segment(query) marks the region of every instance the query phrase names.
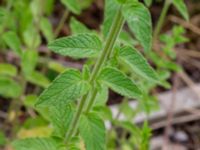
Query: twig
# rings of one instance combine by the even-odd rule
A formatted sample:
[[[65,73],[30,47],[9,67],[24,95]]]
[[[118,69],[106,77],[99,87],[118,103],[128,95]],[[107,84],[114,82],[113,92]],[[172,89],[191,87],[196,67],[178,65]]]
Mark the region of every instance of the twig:
[[[190,57],[199,58],[200,58],[200,52],[198,51],[187,49],[183,49],[175,48],[176,52],[180,55],[186,55]]]
[[[181,77],[181,78],[192,90],[198,97],[199,99],[200,97],[200,93],[198,89],[197,89],[195,84],[186,73],[182,71],[183,72],[178,73],[179,77]]]
[[[196,115],[192,114],[190,115],[184,116],[186,115],[182,116],[181,116],[174,118],[172,124],[179,124],[192,121],[194,120],[198,120],[200,118],[200,114],[194,114]],[[154,130],[161,128],[165,126],[166,126],[167,121],[162,121],[151,125],[151,128]]]
[[[164,143],[162,148],[163,150],[167,150],[168,149],[169,137],[170,130],[173,119],[175,106],[176,104],[176,94],[177,90],[178,82],[177,74],[175,74],[173,83],[174,83],[172,91],[173,92],[172,94],[172,98],[170,106],[168,109],[168,113],[166,126],[164,136]]]

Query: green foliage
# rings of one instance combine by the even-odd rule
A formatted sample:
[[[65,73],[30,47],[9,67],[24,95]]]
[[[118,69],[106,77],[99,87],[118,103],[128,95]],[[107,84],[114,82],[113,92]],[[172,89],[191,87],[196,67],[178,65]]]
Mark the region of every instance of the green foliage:
[[[2,146],[6,144],[6,137],[4,133],[0,130],[0,146]]]
[[[78,0],[61,0],[62,3],[71,11],[76,14],[80,14],[81,10],[80,4],[79,6],[78,4]]]
[[[150,148],[149,142],[151,135],[151,130],[148,126],[147,122],[144,122],[141,134],[141,138],[142,137],[140,145],[141,145],[140,148],[142,150],[146,150]]]
[[[65,56],[69,56],[75,58],[83,58],[92,57],[96,56],[99,52],[101,50],[102,46],[101,42],[98,37],[92,34],[79,34],[68,37],[62,38],[61,38],[51,42],[50,43],[48,46],[49,48],[50,49],[55,52]]]
[[[0,7],[0,25],[2,25],[4,21],[6,14],[5,15],[6,12],[4,8]]]
[[[106,38],[109,32],[111,26],[114,19],[114,17],[116,13],[120,6],[119,5],[116,1],[117,0],[106,0],[105,3],[105,9],[104,16],[104,20],[102,28],[102,32],[105,39]]]
[[[73,17],[70,19],[70,27],[72,34],[87,33],[91,32],[86,26],[77,20]]]
[[[55,3],[55,0],[47,0],[45,1],[43,6],[46,14],[49,15],[52,13]]]
[[[108,67],[102,70],[99,77],[100,82],[104,83],[106,85],[116,92],[124,96],[131,98],[141,98],[142,96],[142,94],[140,90],[135,83],[124,74],[120,71],[114,68]]]
[[[188,42],[189,40],[182,35],[186,32],[185,31],[184,28],[180,26],[174,26],[172,30],[172,35],[164,34],[160,36],[160,40],[164,43],[165,43],[165,46],[162,48],[163,50],[166,54],[167,55],[173,59],[177,58],[176,57],[176,54],[174,50],[174,47],[178,44]]]
[[[12,31],[10,31],[5,33],[4,32],[3,38],[5,42],[9,47],[10,48],[14,51],[20,56],[22,54],[21,45],[20,41],[16,33]]]
[[[184,18],[185,19],[188,21],[189,20],[189,16],[186,5],[184,2],[184,0],[173,0],[172,2],[177,9]]]
[[[0,66],[0,75],[5,75],[6,77],[6,75],[14,77],[12,76],[16,76],[17,72],[17,68],[13,65],[5,63],[1,63]]]
[[[160,37],[162,44],[162,50],[157,53],[151,49],[152,43],[152,29],[151,16],[146,6],[152,5],[152,0],[144,0],[145,5],[137,0],[105,0],[105,6],[104,19],[100,33],[92,30],[75,18],[94,1],[92,0],[63,0],[59,1],[67,8],[66,12],[75,16],[63,21],[70,21],[70,30],[72,35],[55,39],[57,35],[54,35],[53,30],[52,19],[48,18],[52,12],[56,0],[48,0],[44,1],[38,0],[27,1],[29,0],[17,1],[10,0],[5,2],[9,6],[8,8],[0,7],[0,32],[4,34],[0,37],[3,55],[7,48],[12,50],[17,54],[17,58],[20,62],[14,66],[15,61],[0,64],[0,95],[7,98],[14,100],[21,106],[25,106],[27,113],[35,117],[26,119],[22,128],[31,129],[31,133],[35,135],[38,127],[43,127],[53,133],[47,138],[28,138],[14,141],[12,145],[15,150],[66,150],[66,148],[72,150],[79,150],[134,149],[145,150],[149,149],[149,143],[151,135],[151,131],[146,121],[141,128],[131,122],[137,113],[143,112],[147,115],[158,108],[158,102],[155,96],[152,95],[152,89],[158,84],[169,88],[170,86],[167,81],[171,71],[177,71],[181,70],[180,66],[175,63],[176,55],[173,48],[178,44],[189,41],[183,35],[185,31],[183,27],[173,27],[171,34],[165,34]],[[64,64],[51,59],[55,57],[49,52],[43,54],[43,44],[48,41],[48,47],[51,51],[61,55],[77,59],[82,59],[85,63],[80,71],[76,69],[70,69]],[[119,109],[119,115],[115,118],[110,109],[106,104],[109,97],[110,90],[122,96],[123,102],[117,106]],[[184,0],[174,0],[172,3],[187,21],[189,17]],[[129,99],[137,99],[138,103],[137,107],[133,108],[129,104]],[[107,132],[103,121],[110,121],[112,126],[111,130]],[[117,120],[121,114],[125,116],[124,121]],[[118,127],[122,128],[122,136],[118,136]],[[151,66],[148,61],[156,68],[156,72]],[[128,24],[128,28],[123,28],[124,24]],[[1,131],[0,133],[0,146],[1,144]],[[40,89],[47,88],[42,92]],[[163,55],[168,59],[164,60]],[[20,112],[14,112],[16,115]],[[144,52],[144,56],[140,51]],[[53,80],[51,84],[49,80]],[[144,51],[141,50],[143,46]],[[37,95],[41,92],[40,96]]]
[[[32,73],[35,69],[38,59],[38,53],[36,51],[32,50],[26,50],[23,54],[21,63],[23,64],[21,64],[23,71],[23,73],[27,76],[31,74],[32,74]]]
[[[54,37],[53,32],[52,26],[49,20],[45,18],[42,18],[40,22],[40,28],[43,34],[48,42],[52,41]]]
[[[34,71],[26,77],[29,82],[42,87],[45,88],[47,88],[50,83],[49,79],[43,74],[37,71]]]
[[[105,86],[104,86],[101,88],[100,89],[95,99],[95,104],[96,106],[105,105],[108,99],[108,96],[109,92],[107,87]]]
[[[22,88],[17,82],[10,78],[5,76],[0,76],[0,95],[1,95],[8,98],[17,98],[21,95],[22,89]]]
[[[80,134],[83,139],[85,143],[86,147],[87,150],[104,150],[105,148],[105,129],[103,121],[97,115],[93,113],[88,113],[90,114],[82,115],[81,117],[79,126]]]
[[[152,4],[152,0],[144,0],[144,1],[147,6],[151,6]]]
[[[28,150],[26,149],[33,150],[64,150],[56,141],[50,138],[27,138],[29,139],[18,140],[12,143],[12,144],[15,149],[16,150]]]
[[[74,136],[76,137],[74,137],[70,140],[70,144],[68,144],[68,149],[73,150],[80,150],[85,149],[85,146],[84,146],[80,137]]]
[[[119,43],[121,43],[125,45],[128,45],[133,46],[134,44],[134,46],[139,43],[134,39],[132,37],[129,32],[125,31],[122,30],[119,36],[119,40],[118,38]]]
[[[119,3],[123,4],[128,0],[117,0]]]
[[[123,9],[123,13],[124,17],[128,23],[128,25],[131,30],[134,34],[135,36],[144,48],[147,53],[151,48],[152,36],[152,28],[151,17],[149,12],[147,8],[142,4],[138,2],[129,2],[128,0],[127,4],[124,5]]]
[[[155,82],[159,81],[158,80],[158,75],[156,73],[148,63],[144,57],[135,49],[130,47],[131,46],[126,46],[122,48],[119,51],[120,58],[133,69],[134,72],[148,80]]]
[[[86,93],[87,92],[89,88],[89,84],[85,81],[83,80],[79,71],[77,70],[67,70],[58,76],[51,84],[40,96],[36,104],[38,106],[52,106],[64,104],[67,104],[75,100]]]
[[[64,136],[66,133],[70,122],[71,122],[73,115],[73,113],[72,106],[70,105],[61,104],[51,108],[50,111],[50,118],[52,123],[54,127],[55,133],[54,133],[55,135],[60,137],[64,137]]]
[[[28,48],[29,49],[35,49],[40,45],[41,41],[41,39],[39,33],[38,34],[36,27],[35,29],[33,25],[30,25],[23,33],[23,39],[25,44]]]

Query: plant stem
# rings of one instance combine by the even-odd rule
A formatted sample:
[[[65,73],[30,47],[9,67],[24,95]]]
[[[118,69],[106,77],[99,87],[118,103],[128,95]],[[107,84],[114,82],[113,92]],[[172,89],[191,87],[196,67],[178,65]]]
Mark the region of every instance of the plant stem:
[[[120,8],[117,13],[113,23],[107,39],[105,45],[104,49],[102,51],[100,56],[95,65],[93,70],[89,81],[91,85],[92,85],[94,89],[91,93],[91,98],[90,96],[90,92],[89,92],[85,95],[84,95],[80,101],[78,108],[78,110],[76,113],[74,118],[73,119],[68,131],[66,135],[65,142],[68,142],[76,131],[79,119],[84,108],[86,101],[89,101],[89,104],[86,110],[87,110],[88,113],[89,111],[92,106],[95,99],[97,93],[97,89],[93,86],[95,86],[95,80],[99,73],[102,67],[107,60],[108,56],[112,50],[114,46],[116,40],[120,32],[124,22],[123,17],[121,13],[121,8]]]
[[[124,20],[122,16],[121,11],[119,12],[119,16],[117,16],[117,22],[119,23],[115,24],[114,22],[115,27],[115,31],[117,32],[113,33],[114,34],[108,37],[111,37],[112,37],[110,41],[109,38],[108,39],[106,44],[107,46],[108,44],[107,53],[104,57],[105,60],[104,61],[108,60],[111,56],[113,52],[114,48],[113,49],[116,40],[119,34],[124,23]],[[96,88],[95,89],[92,93],[92,95],[90,99],[89,98],[89,103],[86,109],[86,113],[88,113],[92,107],[95,101],[96,96],[98,92]],[[100,71],[101,66],[100,66],[96,68],[100,69],[98,70]],[[101,63],[102,66],[105,63]],[[106,50],[106,45],[105,47]],[[91,83],[93,82],[92,80]],[[112,32],[112,29],[111,30]]]
[[[70,11],[66,10],[65,11],[57,27],[55,31],[55,36],[56,38],[59,34],[62,28],[63,27],[66,20],[68,18],[69,12]]]
[[[25,93],[27,81],[23,79],[25,78],[22,72],[20,72],[20,77],[21,75],[20,82],[20,83],[22,87],[22,92],[21,97],[20,95],[17,99],[13,99],[10,104],[8,112],[8,117],[4,124],[6,125],[7,123],[11,123],[12,127],[10,138],[12,139],[15,138],[16,134],[16,130],[19,126],[19,120],[18,120],[19,118],[18,117],[20,109],[23,103],[23,97]],[[13,112],[15,115],[15,117],[14,118],[10,118],[10,117],[12,114]]]
[[[164,20],[167,14],[167,12],[169,8],[171,3],[170,0],[165,0],[164,6],[162,10],[161,14],[158,21],[154,31],[153,43],[155,43],[156,39],[157,41],[158,34],[159,34],[164,22]]]

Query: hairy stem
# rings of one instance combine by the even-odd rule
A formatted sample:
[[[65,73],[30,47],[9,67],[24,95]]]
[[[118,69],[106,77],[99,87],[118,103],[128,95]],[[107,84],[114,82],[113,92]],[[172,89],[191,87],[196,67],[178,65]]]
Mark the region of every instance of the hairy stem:
[[[119,16],[118,19],[118,24],[116,24],[116,33],[114,33],[113,38],[110,40],[108,42],[109,47],[108,48],[108,52],[105,56],[105,58],[104,56],[105,61],[109,59],[111,56],[113,52],[114,48],[113,49],[114,45],[114,44],[118,36],[118,34],[119,34],[124,23],[124,20],[122,16],[121,17]],[[96,90],[93,90],[91,98],[89,99],[89,103],[86,109],[86,113],[88,113],[92,107],[95,101],[96,96],[98,92],[96,88],[94,89]],[[121,13],[118,15],[123,15]],[[100,66],[99,68],[101,68]],[[91,82],[93,82],[92,80]],[[103,66],[103,63],[102,64]]]
[[[121,13],[121,8],[120,8],[117,13],[113,23],[107,39],[105,45],[104,49],[102,51],[100,56],[95,65],[93,70],[89,81],[91,85],[92,85],[94,90],[90,93],[89,91],[86,95],[84,95],[80,101],[78,108],[78,110],[75,115],[70,126],[68,131],[66,135],[65,142],[68,142],[76,131],[78,123],[80,117],[82,112],[83,112],[84,106],[87,101],[89,102],[88,106],[86,109],[87,113],[90,110],[94,102],[95,98],[97,94],[97,89],[93,86],[95,86],[95,80],[99,73],[102,67],[107,60],[109,55],[113,48],[116,40],[120,32],[124,22],[123,17]],[[91,94],[91,96],[89,95]]]
[[[158,21],[154,31],[154,35],[153,42],[154,44],[157,39],[158,35],[160,32],[164,22],[164,20],[166,16],[171,3],[170,0],[165,0],[164,6],[162,10],[161,14]]]

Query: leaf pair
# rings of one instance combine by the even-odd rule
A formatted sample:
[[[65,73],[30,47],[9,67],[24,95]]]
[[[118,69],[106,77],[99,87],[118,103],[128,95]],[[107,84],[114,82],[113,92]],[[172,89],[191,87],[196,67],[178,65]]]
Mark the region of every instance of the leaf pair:
[[[148,10],[142,3],[135,1],[127,1],[122,7],[122,12],[124,17],[127,22],[129,27],[134,34],[136,38],[141,44],[144,48],[146,52],[150,50],[151,46],[152,36],[152,27],[151,18],[150,14]],[[103,29],[103,33],[105,37],[106,37],[113,21],[114,16],[116,12],[119,9],[120,5],[115,1],[117,0],[106,0],[105,13],[104,18]]]
[[[139,99],[143,97],[142,94],[142,93],[135,83],[129,78],[124,74],[122,72],[115,68],[108,67],[104,69],[101,71],[99,79],[100,80],[113,90],[118,93],[124,96],[131,98],[137,98]],[[125,46],[119,50],[119,60],[120,60],[129,66],[130,66],[132,71],[143,78],[149,81],[149,82],[158,83],[159,83],[159,79],[157,74],[153,69],[148,63],[144,57],[135,49],[129,46]]]
[[[45,106],[54,106],[63,104],[66,105],[76,100],[83,95],[89,90],[89,83],[82,79],[82,77],[79,71],[75,70],[67,70],[67,71],[58,76],[52,83],[40,96],[36,104],[36,105]],[[142,93],[133,81],[127,77],[127,76],[117,69],[116,68],[106,67],[101,72],[98,78],[99,83],[104,83],[104,84],[109,87],[116,92],[124,96],[131,98],[140,98],[142,97]],[[148,73],[146,70],[143,72]],[[150,73],[155,73],[151,70],[152,72]]]
[[[55,105],[59,103],[64,102],[65,105],[72,101],[77,99],[88,91],[89,84],[83,79],[79,71],[75,70],[71,70],[63,73],[51,84],[47,90],[43,92],[39,98],[38,104],[42,103],[46,105]],[[64,55],[78,57],[89,57],[96,53],[100,51],[101,47],[101,43],[99,39],[95,35],[91,34],[77,34],[77,35],[65,38],[62,38],[54,41],[49,44],[49,48],[56,52]],[[133,98],[141,98],[141,92],[133,82],[121,72],[119,70],[111,68],[107,68],[102,70],[98,79],[100,80],[116,92],[128,97]],[[153,82],[157,82],[158,78],[155,72],[147,62],[143,56],[136,50],[129,46],[125,46],[119,50],[119,58],[124,62],[130,66],[134,72],[144,78]]]

